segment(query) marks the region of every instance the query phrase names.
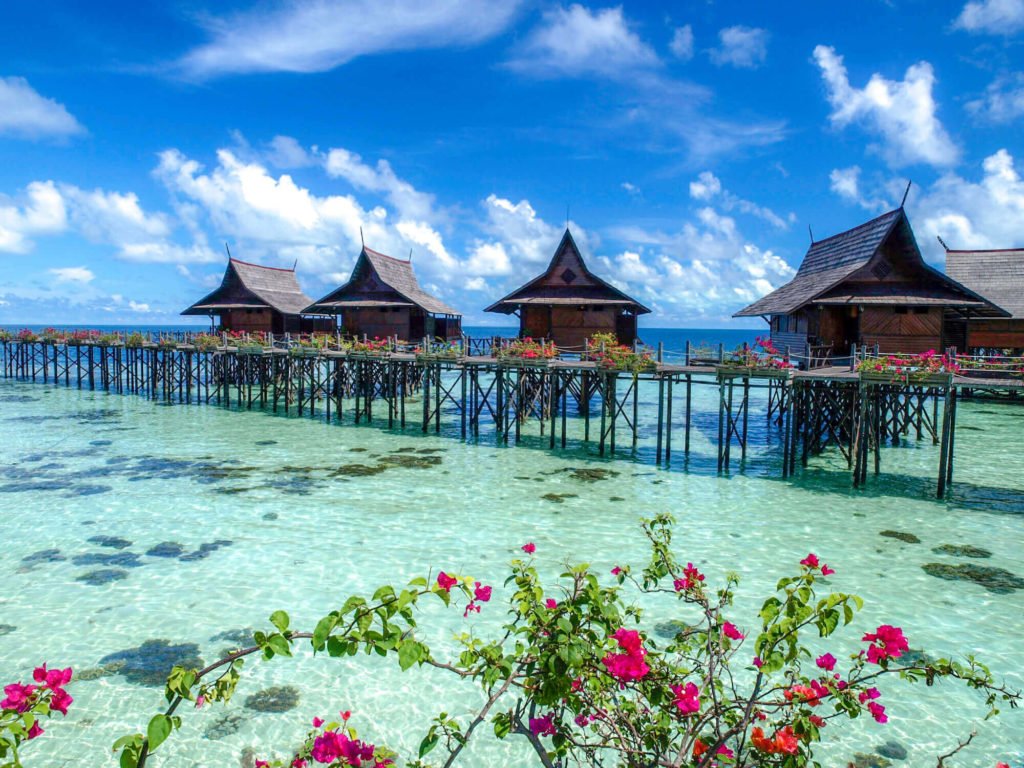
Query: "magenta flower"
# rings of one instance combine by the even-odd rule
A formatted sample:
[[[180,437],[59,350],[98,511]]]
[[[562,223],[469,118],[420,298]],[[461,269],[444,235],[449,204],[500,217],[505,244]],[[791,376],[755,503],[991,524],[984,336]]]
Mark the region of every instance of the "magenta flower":
[[[810,553],[807,557],[800,561],[800,564],[808,568],[815,568],[819,567],[819,559],[814,553]]]
[[[611,574],[617,576],[622,573],[622,568],[618,566],[616,566],[611,569]]]
[[[755,656],[752,663],[756,668],[760,669],[763,665],[763,661],[760,657],[756,656]]]
[[[323,725],[324,721],[323,719],[318,717],[313,717],[312,724],[313,728],[319,729]]]
[[[692,563],[688,563],[684,569],[682,578],[674,580],[673,585],[676,592],[696,590],[705,579],[705,577]]]
[[[531,732],[536,736],[553,736],[557,731],[554,721],[554,713],[550,713],[542,717],[529,719],[529,727]]]
[[[870,700],[874,700],[880,698],[881,694],[877,688],[873,687],[858,694],[858,698],[861,703],[864,703]]]
[[[73,672],[70,667],[62,670],[57,669],[51,670],[47,670],[47,666],[45,662],[41,667],[36,668],[33,672],[33,679],[45,687],[51,689],[61,688],[71,682]]]
[[[73,703],[73,698],[63,689],[57,689],[53,691],[49,704],[51,710],[58,711],[63,715],[67,716],[67,710],[71,703]]]
[[[742,634],[735,625],[729,622],[724,622],[722,628],[722,632],[727,638],[738,641],[744,639],[745,635]]]
[[[874,633],[867,633],[862,637],[863,641],[872,643],[867,652],[867,661],[877,664],[887,658],[899,658],[905,651],[909,650],[908,642],[900,628],[889,625],[880,625]]]
[[[438,574],[437,583],[440,588],[447,592],[449,592],[452,588],[458,584],[458,579],[445,573],[443,570]]]
[[[828,576],[834,574],[835,570],[831,568],[826,564],[823,564],[821,568],[821,574],[824,576]]]
[[[18,683],[12,683],[3,688],[6,698],[0,701],[0,709],[12,710],[21,713],[27,711],[31,705],[31,697],[38,687],[29,684],[25,685]]]
[[[621,628],[611,636],[625,653],[608,653],[602,660],[610,675],[621,683],[642,679],[651,670],[644,660],[647,652],[643,645],[643,640],[638,631]]]
[[[481,602],[488,602],[491,598],[492,590],[492,586],[484,586],[479,582],[475,582],[474,593],[474,600]]]
[[[255,768],[269,768],[269,763],[264,760],[257,759],[255,762]]]
[[[831,653],[827,653],[816,658],[816,665],[820,668],[829,672],[833,671],[837,662],[836,658]]]
[[[552,598],[548,598],[545,602],[545,607],[550,610],[556,609],[558,604],[556,600]]]
[[[671,686],[671,690],[675,696],[674,704],[681,714],[685,717],[696,713],[700,711],[699,689],[694,683],[690,682],[683,686]]]
[[[27,739],[31,740],[36,738],[44,733],[44,730],[40,726],[38,721],[35,721],[29,730],[27,734]]]
[[[888,721],[888,717],[885,713],[885,708],[884,706],[872,701],[867,704],[867,708],[877,723],[883,724]]]
[[[536,546],[532,541],[527,543],[520,548],[526,553],[532,555],[536,550]]]

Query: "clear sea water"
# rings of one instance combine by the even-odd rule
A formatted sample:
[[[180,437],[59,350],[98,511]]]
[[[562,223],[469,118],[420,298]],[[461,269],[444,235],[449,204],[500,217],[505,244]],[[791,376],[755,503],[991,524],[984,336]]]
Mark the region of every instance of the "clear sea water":
[[[463,620],[461,610],[429,609],[423,632],[438,654],[452,647],[455,632],[492,633],[501,624],[504,565],[526,540],[537,543],[538,563],[553,580],[564,561],[588,561],[604,573],[617,563],[641,564],[647,555],[637,518],[668,510],[678,516],[677,552],[700,566],[713,584],[731,569],[742,575],[734,622],[753,630],[757,608],[780,576],[811,550],[835,568],[834,587],[863,595],[867,604],[854,627],[839,635],[843,649],[855,650],[862,632],[886,621],[903,626],[913,646],[938,656],[973,651],[1013,685],[1024,686],[1023,591],[998,594],[972,583],[940,580],[922,571],[922,564],[971,562],[1024,575],[1024,407],[968,401],[960,409],[956,473],[950,500],[933,499],[938,449],[927,441],[885,450],[881,476],[855,491],[840,456],[825,454],[790,481],[779,480],[778,435],[765,421],[760,392],[751,411],[751,452],[744,469],[722,477],[715,474],[716,390],[697,387],[691,457],[676,453],[669,469],[653,466],[653,387],[643,389],[641,445],[603,461],[573,433],[568,450],[550,452],[533,424],[518,447],[499,447],[487,431],[472,445],[461,441],[452,415],[440,436],[292,417],[203,406],[165,406],[136,398],[0,380],[0,626],[0,681],[23,677],[41,660],[95,671],[105,656],[153,640],[193,644],[207,663],[233,642],[216,637],[226,631],[267,627],[271,611],[286,608],[297,627],[309,626],[351,594],[441,569],[468,574],[495,586],[494,598],[478,617]],[[239,766],[245,754],[281,754],[302,738],[312,717],[352,709],[363,736],[411,752],[439,709],[466,719],[481,697],[473,690],[432,669],[400,673],[394,663],[361,657],[338,661],[301,652],[298,659],[249,664],[234,702],[185,713],[185,729],[158,752],[151,766]],[[909,689],[892,681],[881,687],[891,722],[837,725],[823,764],[839,766],[892,740],[909,750],[904,766],[928,766],[976,726],[978,735],[952,766],[992,766],[998,758],[1019,766],[1024,755],[1024,714],[1008,711],[990,723],[976,723],[985,710],[977,695],[953,684]],[[118,736],[143,727],[163,703],[161,690],[112,674],[73,684],[73,711],[24,753],[28,766],[115,766],[110,746]],[[523,743],[497,742],[485,732],[465,765],[530,766]],[[284,715],[246,709],[246,697],[274,685],[294,685],[302,690],[297,707]],[[372,476],[331,477],[344,464],[374,464],[388,456],[425,456],[424,467],[396,467]],[[122,580],[95,586],[78,579],[100,567],[81,560],[95,554],[126,555]],[[204,557],[153,557],[144,553],[164,541],[181,544],[186,555],[216,541],[227,542]],[[968,544],[991,551],[990,559],[968,561],[931,551],[942,544]],[[645,630],[675,616],[672,602],[646,601]],[[604,480],[583,483],[570,470],[583,467],[610,470]],[[922,542],[914,545],[878,535],[883,529],[914,533]],[[95,536],[120,537],[131,543],[119,550],[88,541]],[[52,561],[23,559],[48,548],[60,551]],[[565,493],[560,503],[542,497]]]

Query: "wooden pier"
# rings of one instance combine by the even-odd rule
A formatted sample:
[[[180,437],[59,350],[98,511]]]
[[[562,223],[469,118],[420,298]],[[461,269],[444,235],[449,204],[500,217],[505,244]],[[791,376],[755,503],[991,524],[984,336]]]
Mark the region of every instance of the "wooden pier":
[[[142,397],[168,403],[216,405],[402,429],[413,425],[424,432],[441,433],[443,424],[469,441],[491,432],[500,444],[519,444],[528,430],[553,450],[567,448],[571,433],[604,456],[637,449],[640,438],[640,393],[657,404],[654,456],[658,466],[671,466],[674,455],[690,456],[695,386],[718,388],[717,467],[722,474],[744,466],[750,439],[752,391],[767,390],[767,410],[754,415],[769,420],[768,439],[781,454],[781,476],[792,477],[814,457],[831,448],[844,456],[855,487],[866,483],[868,473],[881,474],[882,448],[909,436],[938,445],[936,496],[944,498],[952,480],[959,391],[1024,391],[1024,379],[969,379],[944,374],[925,381],[897,381],[855,373],[850,367],[817,368],[807,371],[753,369],[699,362],[657,362],[641,374],[609,370],[590,360],[511,361],[495,357],[485,343],[466,344],[469,355],[421,354],[406,352],[361,353],[303,347],[223,346],[201,349],[190,344],[145,341],[136,345],[5,340],[0,343],[2,378]]]

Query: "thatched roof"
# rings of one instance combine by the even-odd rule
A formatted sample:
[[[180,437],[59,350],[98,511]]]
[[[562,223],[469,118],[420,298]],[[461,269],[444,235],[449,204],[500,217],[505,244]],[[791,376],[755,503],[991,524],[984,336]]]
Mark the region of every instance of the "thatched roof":
[[[181,313],[185,315],[208,315],[232,309],[270,308],[286,315],[299,315],[311,300],[302,291],[298,283],[294,269],[287,269],[263,266],[230,258],[223,278],[219,287]]]
[[[567,228],[547,268],[543,273],[490,306],[484,311],[510,314],[523,305],[594,305],[617,306],[631,309],[637,314],[650,313],[649,309],[594,274],[588,269],[570,232]]]
[[[984,314],[1000,316],[999,309],[982,297],[925,263],[904,210],[898,208],[847,231],[811,244],[793,280],[736,313],[736,317],[792,314],[808,304],[871,304],[917,306],[942,306],[970,308]],[[899,268],[915,276],[913,281],[883,282],[892,267],[887,260],[876,258],[884,245],[887,256],[899,259]],[[873,274],[864,269],[873,264]]]
[[[946,250],[946,273],[952,278],[1010,313],[1013,319],[1024,319],[1024,248],[996,250]]]
[[[396,259],[363,246],[348,282],[318,301],[307,305],[303,311],[307,314],[339,314],[346,308],[404,306],[417,306],[429,314],[461,316],[460,312],[424,291],[417,282],[410,260]]]

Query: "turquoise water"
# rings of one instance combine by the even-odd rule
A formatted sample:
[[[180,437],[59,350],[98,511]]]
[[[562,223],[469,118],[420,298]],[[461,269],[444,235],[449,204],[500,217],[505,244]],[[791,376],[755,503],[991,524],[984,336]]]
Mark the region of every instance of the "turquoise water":
[[[756,609],[781,575],[811,550],[837,569],[834,586],[863,596],[868,603],[843,647],[855,648],[861,632],[885,621],[903,626],[913,646],[937,655],[973,651],[1015,686],[1023,685],[1022,590],[999,595],[975,584],[929,577],[921,564],[972,562],[1024,575],[1024,407],[965,402],[960,409],[956,474],[951,500],[933,500],[938,450],[928,441],[885,451],[882,476],[855,492],[840,458],[826,454],[791,481],[780,481],[778,451],[757,402],[752,410],[752,451],[744,471],[720,478],[715,471],[716,390],[698,388],[691,458],[675,453],[671,469],[653,467],[653,412],[643,407],[643,436],[637,451],[604,461],[574,439],[568,451],[549,452],[533,424],[519,447],[501,448],[486,434],[474,445],[459,441],[452,416],[441,437],[379,428],[193,406],[164,406],[135,398],[0,381],[0,517],[2,524],[0,615],[0,638],[0,681],[21,677],[41,660],[96,670],[104,657],[154,639],[193,644],[207,663],[233,642],[215,637],[226,631],[265,626],[273,609],[288,609],[296,627],[310,626],[349,594],[445,568],[496,585],[494,598],[477,618],[430,608],[424,638],[443,651],[467,625],[484,636],[500,625],[504,565],[525,541],[537,542],[539,565],[554,577],[563,561],[587,560],[605,572],[618,562],[642,563],[647,552],[636,519],[667,510],[678,516],[677,551],[717,581],[730,569],[743,576],[733,621],[753,629]],[[295,745],[313,716],[351,709],[364,736],[411,752],[439,709],[466,719],[480,695],[434,669],[400,673],[392,663],[360,658],[340,661],[301,653],[298,659],[251,664],[231,705],[184,712],[186,723],[151,766],[239,766],[246,748],[263,755]],[[984,713],[979,697],[954,685],[906,690],[891,682],[883,687],[889,725],[860,722],[837,728],[825,765],[838,765],[889,740],[909,749],[908,766],[930,766]],[[120,734],[139,729],[162,704],[162,691],[112,674],[73,684],[74,708],[25,753],[30,766],[117,765],[109,746]],[[1020,763],[1024,746],[1024,715],[1009,711],[993,722],[979,725],[975,742],[953,765],[993,765],[998,757]],[[521,742],[498,743],[485,734],[465,765],[530,765]],[[247,710],[246,697],[275,684],[300,687],[298,706],[286,715]],[[409,464],[366,476],[334,476],[342,465],[373,465],[396,455]],[[942,544],[969,544],[992,551],[989,559],[969,561],[931,552]],[[672,603],[648,602],[647,629],[673,616]],[[118,570],[125,578],[99,586],[78,579],[103,567]],[[165,541],[180,544],[185,559],[144,554]],[[922,541],[912,545],[878,535],[886,528],[913,533]],[[607,478],[585,483],[572,469],[608,469]],[[130,541],[121,550],[88,541],[100,535]],[[118,566],[85,564],[96,554],[120,556]],[[60,551],[54,558],[23,559],[48,548]]]

